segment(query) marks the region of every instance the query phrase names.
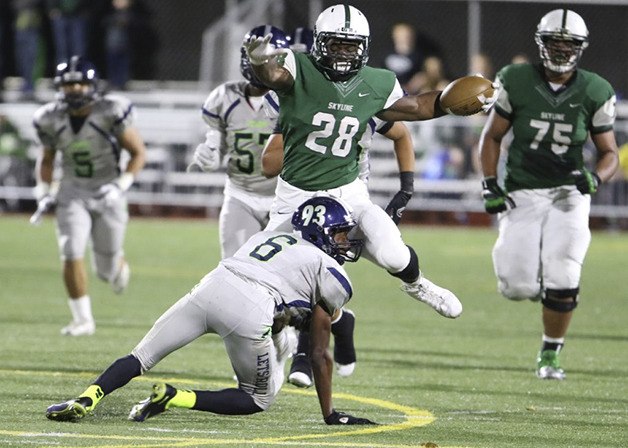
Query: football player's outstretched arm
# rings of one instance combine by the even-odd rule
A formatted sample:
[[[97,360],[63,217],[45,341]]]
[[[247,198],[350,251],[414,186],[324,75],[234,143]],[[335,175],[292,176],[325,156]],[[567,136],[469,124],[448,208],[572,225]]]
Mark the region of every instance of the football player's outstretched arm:
[[[275,48],[270,42],[273,34],[267,34],[264,38],[253,36],[248,41],[243,44],[245,48],[254,72],[261,82],[273,90],[284,90],[292,86],[294,80],[291,74],[283,67],[278,62],[278,56],[285,54],[287,50],[283,48]]]
[[[440,107],[439,98],[441,91],[433,91],[415,95],[404,96],[400,98],[388,108],[378,113],[377,117],[386,121],[418,121],[427,120],[445,115],[447,113]]]
[[[287,89],[291,87],[294,81],[291,74],[284,68],[277,63],[276,59],[273,59],[261,65],[256,65],[252,64],[253,70],[261,82],[271,89],[279,91]]]

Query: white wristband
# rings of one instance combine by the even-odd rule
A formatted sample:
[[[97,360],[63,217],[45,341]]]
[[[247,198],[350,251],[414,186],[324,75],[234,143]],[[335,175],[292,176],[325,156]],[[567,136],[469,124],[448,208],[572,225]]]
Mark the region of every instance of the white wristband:
[[[126,191],[130,188],[134,181],[134,176],[133,174],[129,172],[124,172],[126,173],[123,173],[114,181],[119,187],[122,191]]]
[[[40,200],[47,195],[50,194],[51,186],[51,184],[47,182],[38,182],[34,188],[34,194],[35,198],[39,201]]]

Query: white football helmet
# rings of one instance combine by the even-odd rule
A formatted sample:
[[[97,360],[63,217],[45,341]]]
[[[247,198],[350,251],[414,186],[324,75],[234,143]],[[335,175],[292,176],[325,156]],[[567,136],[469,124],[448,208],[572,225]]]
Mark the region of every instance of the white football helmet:
[[[582,17],[573,11],[566,9],[556,9],[546,14],[539,23],[535,35],[535,41],[538,46],[543,65],[549,70],[559,73],[564,73],[573,70],[579,61],[584,50],[588,45],[588,30]]]
[[[319,67],[331,81],[346,81],[356,74],[368,61],[368,57],[370,38],[370,29],[367,19],[356,7],[340,4],[327,8],[319,16],[314,27],[314,41],[312,49],[312,54]]]

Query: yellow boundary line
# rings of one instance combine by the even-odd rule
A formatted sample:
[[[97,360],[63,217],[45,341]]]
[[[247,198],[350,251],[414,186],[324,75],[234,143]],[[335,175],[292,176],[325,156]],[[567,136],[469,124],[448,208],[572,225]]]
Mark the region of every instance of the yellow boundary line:
[[[404,422],[374,426],[352,426],[350,430],[328,432],[321,434],[304,434],[291,436],[245,439],[225,439],[186,437],[169,437],[142,435],[143,440],[153,440],[153,443],[137,445],[96,445],[100,448],[157,447],[181,447],[242,444],[261,445],[348,447],[405,448],[411,445],[378,444],[353,442],[344,439],[340,442],[326,442],[320,439],[327,439],[333,437],[349,437],[359,435],[367,435],[408,429],[428,425],[436,419],[431,412],[379,399],[366,397],[343,393],[334,393],[334,398],[357,402],[398,412],[404,416]],[[79,434],[51,432],[52,433],[35,433],[27,431],[12,431],[0,430],[0,435],[20,437],[47,437],[74,438],[127,441],[133,440],[137,441],[138,436]],[[94,377],[94,372],[63,372],[18,370],[0,369],[0,374],[13,375],[45,376],[50,377],[61,376],[66,377],[70,376],[90,378]],[[135,377],[134,381],[154,382],[158,381],[171,382],[182,384],[198,384],[198,380],[181,378],[145,377]],[[316,393],[297,389],[283,388],[282,393],[306,396],[316,396]],[[211,384],[221,387],[233,386],[233,383],[224,383],[211,381]]]

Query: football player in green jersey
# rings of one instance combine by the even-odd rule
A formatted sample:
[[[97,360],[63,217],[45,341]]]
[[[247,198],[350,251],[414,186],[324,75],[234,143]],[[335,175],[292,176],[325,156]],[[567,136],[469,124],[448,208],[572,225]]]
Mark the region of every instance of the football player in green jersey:
[[[611,178],[618,165],[618,151],[613,130],[616,98],[611,85],[597,74],[577,68],[578,61],[588,44],[588,30],[582,17],[570,10],[558,9],[546,14],[539,23],[535,37],[543,64],[521,64],[505,66],[497,75],[503,87],[485,126],[480,140],[481,164],[484,177],[483,194],[486,211],[492,214],[499,213],[499,235],[492,253],[499,290],[507,299],[541,301],[544,332],[535,372],[539,378],[563,380],[565,375],[558,358],[574,310],[577,306],[581,269],[591,238],[588,222],[591,197],[601,183]],[[508,148],[504,184],[498,184],[497,170],[502,140],[511,128],[514,137]],[[597,162],[591,170],[586,167],[583,158],[583,147],[589,135],[597,151]]]
[[[315,24],[313,49],[309,55],[282,49],[275,49],[268,45],[269,37],[252,39],[244,45],[257,77],[277,93],[285,148],[283,164],[267,229],[287,228],[291,214],[301,202],[322,190],[348,201],[353,208],[365,241],[364,256],[402,280],[402,289],[412,297],[427,304],[445,317],[456,318],[462,313],[462,305],[453,293],[434,284],[421,275],[417,254],[405,244],[397,227],[384,210],[371,202],[365,183],[359,179],[358,162],[367,125],[372,116],[388,121],[411,121],[431,119],[445,114],[439,103],[439,91],[406,97],[393,72],[367,66],[370,38],[369,23],[356,7],[341,4],[329,7],[320,14]],[[393,200],[395,207],[390,216],[397,216],[405,206],[413,189],[413,173],[403,172],[400,176],[402,187]],[[487,98],[485,107],[489,108],[492,98]]]
[[[369,150],[372,137],[376,131],[393,141],[395,154],[400,172],[407,172],[409,176],[413,176],[415,161],[413,143],[410,132],[403,122],[386,122],[374,117],[370,121],[360,142],[359,178],[367,183],[370,171]],[[334,358],[337,375],[345,377],[351,375],[355,368],[357,359],[354,343],[355,315],[351,310],[342,308],[337,315],[332,317],[331,332],[334,337]],[[298,387],[309,387],[314,383],[311,363],[309,354],[315,351],[315,347],[311,347],[308,327],[299,329],[297,352],[293,357],[288,378],[288,382]],[[266,143],[262,156],[262,172],[268,177],[276,178],[281,172],[283,164],[284,148],[281,126],[277,124],[276,129]],[[313,30],[301,27],[294,31],[290,39],[290,49],[296,52],[310,53],[313,42]],[[264,107],[269,117],[279,117],[279,100],[275,92],[266,93]],[[395,209],[395,204],[392,200],[385,210],[392,215],[393,210],[397,213],[390,217],[398,224],[401,218],[402,208]],[[412,193],[404,192],[400,199],[405,206]]]

